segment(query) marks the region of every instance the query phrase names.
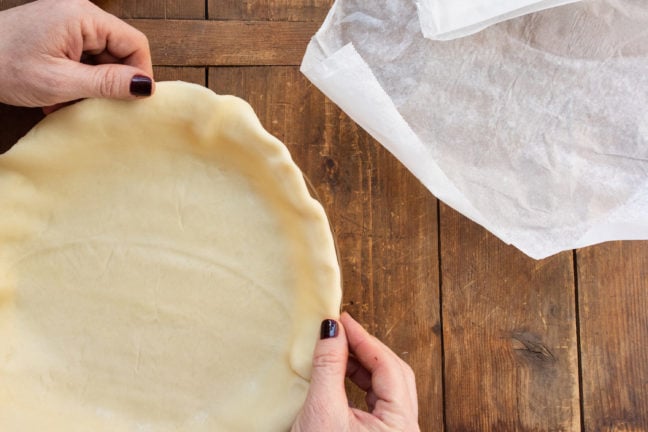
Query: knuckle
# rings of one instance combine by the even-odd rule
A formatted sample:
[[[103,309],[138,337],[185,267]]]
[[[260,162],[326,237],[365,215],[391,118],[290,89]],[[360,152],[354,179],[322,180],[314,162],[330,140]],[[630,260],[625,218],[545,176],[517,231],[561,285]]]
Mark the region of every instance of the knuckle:
[[[405,365],[405,370],[406,376],[410,381],[414,382],[415,380],[415,375],[414,371],[410,365],[406,364]]]
[[[313,368],[318,369],[327,370],[331,368],[340,364],[341,360],[340,356],[336,352],[326,351],[324,352],[318,353],[314,356],[313,361]]]
[[[116,95],[120,87],[121,81],[119,74],[112,69],[110,69],[104,73],[97,72],[95,79],[96,84],[100,97],[107,98]]]
[[[148,37],[147,37],[145,33],[144,33],[139,30],[137,30],[137,37],[142,44],[148,47],[149,43]]]

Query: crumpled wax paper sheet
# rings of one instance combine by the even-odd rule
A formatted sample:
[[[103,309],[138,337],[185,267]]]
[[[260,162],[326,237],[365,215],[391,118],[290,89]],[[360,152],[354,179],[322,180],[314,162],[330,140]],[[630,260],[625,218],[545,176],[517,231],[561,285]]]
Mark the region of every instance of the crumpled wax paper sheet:
[[[558,7],[497,24],[475,35],[445,43],[424,38],[415,1],[368,2],[361,0],[337,0],[320,30],[311,41],[302,64],[302,72],[332,100],[395,155],[438,198],[537,260],[566,249],[617,239],[648,239],[648,4],[643,0],[591,0]]]
[[[422,33],[425,37],[437,40],[448,40],[473,34],[491,25],[513,18],[549,8],[571,3],[578,0],[418,0],[417,4]]]

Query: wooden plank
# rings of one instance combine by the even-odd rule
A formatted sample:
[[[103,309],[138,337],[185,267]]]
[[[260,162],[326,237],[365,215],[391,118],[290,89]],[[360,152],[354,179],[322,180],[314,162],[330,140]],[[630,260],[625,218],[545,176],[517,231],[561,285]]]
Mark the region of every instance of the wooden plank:
[[[299,65],[309,41],[318,28],[317,23],[299,22],[254,22],[222,21],[168,20],[126,20],[146,34],[149,40],[154,64],[159,65],[207,66],[228,65]]]
[[[206,69],[199,67],[162,67],[156,66],[154,69],[154,77],[156,81],[173,81],[178,80],[195,83],[204,86],[206,83]]]
[[[288,0],[209,0],[208,7],[209,15],[209,19],[230,20],[259,20],[282,21],[314,21],[320,23],[323,21],[334,0],[304,0],[300,1]]]
[[[441,228],[442,308],[444,338],[446,426],[448,431],[577,431],[580,426],[579,392],[573,264],[571,251],[540,261],[534,261],[512,247],[505,245],[485,230],[443,204],[440,213]]]
[[[310,22],[256,22],[142,19],[127,19],[126,21],[146,34],[149,40],[153,61],[156,65],[175,66],[261,65],[299,65],[304,55],[307,44],[318,29],[318,23]],[[12,0],[0,0],[0,9],[13,5]]]
[[[169,0],[140,0],[136,1],[124,0],[93,0],[93,2],[103,9],[121,18],[161,18],[168,19],[172,18],[177,19],[202,19],[206,17],[205,0],[185,0],[181,1]],[[0,0],[0,10],[6,9],[33,1],[34,0]]]
[[[205,0],[140,0],[136,1],[128,0],[93,0],[93,2],[105,10],[113,14],[122,18],[152,18],[175,19],[204,19],[206,15],[205,4]]]
[[[411,364],[416,373],[421,407],[421,427],[423,431],[442,430],[441,346],[439,332],[438,267],[436,218],[436,200],[386,151],[310,84],[295,67],[254,67],[250,68],[210,68],[209,73],[209,87],[221,94],[235,94],[250,102],[266,128],[288,146],[295,160],[310,180],[329,216],[337,241],[344,282],[344,308]],[[354,404],[362,406],[362,398],[356,393],[352,399]]]
[[[577,253],[579,296],[581,353],[585,431],[648,431],[648,350],[646,346],[648,339],[648,242],[613,242],[579,250]]]

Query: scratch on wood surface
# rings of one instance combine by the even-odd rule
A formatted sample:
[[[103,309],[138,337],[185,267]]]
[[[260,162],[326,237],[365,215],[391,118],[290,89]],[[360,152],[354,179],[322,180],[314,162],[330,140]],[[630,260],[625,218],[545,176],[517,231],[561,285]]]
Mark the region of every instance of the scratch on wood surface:
[[[478,328],[483,328],[487,322],[493,315],[502,311],[502,308],[498,305],[494,307],[485,314],[482,318],[472,324]]]
[[[386,339],[389,335],[398,324],[400,324],[404,317],[411,312],[414,307],[415,306],[410,306],[404,310],[387,330],[383,336]]]
[[[475,284],[476,280],[474,279],[466,283],[462,286],[460,291],[464,291],[468,289],[473,285]]]
[[[340,213],[338,216],[339,218],[348,222],[352,225],[358,228],[360,228],[362,234],[364,235],[369,229],[363,224],[344,214]]]
[[[543,363],[553,362],[556,360],[554,355],[542,341],[539,337],[529,332],[516,332],[511,335],[513,350],[521,354],[530,359],[539,361]]]

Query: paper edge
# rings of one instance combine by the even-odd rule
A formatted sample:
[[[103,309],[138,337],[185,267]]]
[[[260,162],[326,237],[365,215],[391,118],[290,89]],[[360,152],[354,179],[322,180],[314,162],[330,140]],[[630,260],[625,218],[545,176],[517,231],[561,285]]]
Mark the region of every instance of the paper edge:
[[[539,260],[567,251],[611,241],[628,240],[648,240],[648,227],[637,223],[603,221],[590,227],[580,238],[568,247],[560,246],[545,250],[541,253],[510,239],[508,235],[488,222],[481,214],[454,185],[432,158],[419,157],[428,153],[423,144],[404,119],[377,80],[371,69],[351,43],[338,47],[328,47],[324,42],[324,34],[331,25],[339,2],[335,2],[321,27],[308,44],[300,70],[310,81],[404,165],[437,199],[481,226],[508,245],[512,245],[531,258]],[[385,129],[389,129],[389,123],[377,122],[380,128],[375,128],[363,120],[365,116],[354,107],[349,105],[343,101],[352,99],[349,94],[358,93],[356,83],[352,81],[338,80],[334,84],[326,80],[341,70],[354,68],[359,66],[363,73],[370,77],[371,89],[380,99],[362,105],[371,110],[371,106],[380,106],[383,113],[386,109],[391,117],[398,119],[399,129],[405,131],[405,136],[395,141]],[[575,2],[581,0],[557,0],[553,7]],[[348,55],[356,61],[352,62],[343,61]],[[414,164],[405,163],[410,159]],[[338,97],[341,92],[345,97]]]
[[[536,2],[512,9],[508,6],[501,7],[495,14],[484,20],[473,19],[468,25],[457,27],[450,26],[445,29],[438,16],[429,6],[429,1],[419,0],[416,3],[421,32],[425,38],[438,41],[448,41],[472,35],[481,31],[493,25],[512,19],[536,12],[577,2],[582,0],[549,0]],[[516,1],[506,2],[512,4]]]

